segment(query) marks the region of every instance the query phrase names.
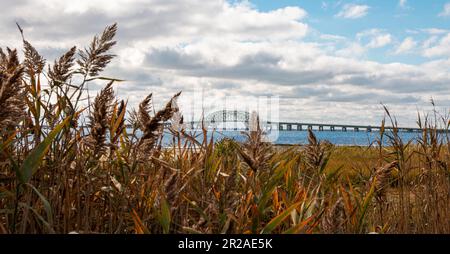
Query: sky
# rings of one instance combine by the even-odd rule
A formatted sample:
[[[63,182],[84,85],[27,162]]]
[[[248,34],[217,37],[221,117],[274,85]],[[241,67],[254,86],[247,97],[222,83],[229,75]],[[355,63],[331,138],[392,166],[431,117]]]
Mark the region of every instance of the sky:
[[[220,104],[224,98],[233,98],[238,103],[244,102],[246,97],[279,97],[280,120],[325,123],[358,124],[379,125],[384,113],[381,104],[387,105],[402,126],[414,126],[418,112],[427,112],[432,108],[429,100],[433,99],[441,111],[450,108],[450,0],[423,1],[419,0],[350,0],[346,1],[288,0],[269,1],[263,0],[242,1],[210,0],[88,0],[70,1],[48,0],[3,0],[0,12],[0,47],[22,47],[15,21],[21,25],[27,38],[50,63],[74,45],[82,48],[88,45],[93,36],[114,22],[118,23],[117,45],[112,52],[117,55],[103,75],[127,80],[116,86],[118,96],[129,101],[129,106],[134,106],[150,92],[154,94],[155,103],[165,103],[170,96],[181,90],[180,107],[192,100],[190,93],[197,89],[202,89],[209,104]],[[90,88],[94,95],[103,84],[92,84]]]

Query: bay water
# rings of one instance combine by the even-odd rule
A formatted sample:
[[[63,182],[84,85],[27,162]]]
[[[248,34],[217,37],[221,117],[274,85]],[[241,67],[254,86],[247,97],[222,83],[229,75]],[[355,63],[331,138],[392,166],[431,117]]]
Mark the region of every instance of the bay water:
[[[369,132],[365,131],[349,131],[345,132],[339,131],[314,131],[314,133],[319,140],[326,140],[337,146],[367,146],[376,141],[380,137],[380,133],[376,131]],[[276,139],[270,141],[276,145],[300,145],[308,143],[308,131],[279,131]],[[241,131],[232,131],[229,130],[225,131],[208,131],[208,140],[212,136],[214,141],[218,141],[224,138],[230,138],[240,142],[245,141],[245,137]],[[421,133],[415,132],[399,132],[399,135],[405,144],[406,143],[411,140],[414,144]],[[173,142],[173,137],[167,133],[164,135],[163,142],[163,146],[170,146]],[[203,137],[200,132],[197,132],[198,137],[196,139],[200,142],[202,141]],[[388,144],[387,142],[388,138],[384,136],[384,142],[382,143]],[[388,136],[389,132],[387,132]]]

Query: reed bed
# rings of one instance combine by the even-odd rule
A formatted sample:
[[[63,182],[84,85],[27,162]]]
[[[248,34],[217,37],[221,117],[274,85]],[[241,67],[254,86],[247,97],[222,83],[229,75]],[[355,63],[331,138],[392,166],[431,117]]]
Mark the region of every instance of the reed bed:
[[[253,115],[254,128],[247,132],[245,143],[223,138],[219,143],[208,137],[206,128],[192,134],[183,129],[183,119],[175,102],[181,93],[176,93],[161,110],[152,108],[152,94],[148,95],[136,109],[127,108],[127,102],[119,99],[114,92],[113,85],[120,80],[100,76],[102,72],[114,57],[110,52],[115,44],[114,37],[118,27],[114,24],[95,37],[87,48],[78,51],[74,46],[50,65],[23,36],[24,60],[20,61],[16,50],[7,48],[0,51],[0,233],[8,234],[27,233],[180,233],[289,233],[450,233],[450,146],[448,133],[437,132],[441,127],[448,129],[448,120],[436,114],[418,117],[418,125],[424,132],[416,143],[404,142],[398,134],[395,118],[386,110],[387,124],[395,128],[391,131],[381,131],[377,142],[365,148],[338,148],[325,141],[317,140],[313,132],[309,132],[309,144],[280,149],[264,141],[257,116]],[[106,84],[95,98],[88,98],[87,83],[100,81]],[[161,148],[162,135],[172,135],[174,143],[171,148]],[[173,124],[165,131],[163,123],[168,121]]]

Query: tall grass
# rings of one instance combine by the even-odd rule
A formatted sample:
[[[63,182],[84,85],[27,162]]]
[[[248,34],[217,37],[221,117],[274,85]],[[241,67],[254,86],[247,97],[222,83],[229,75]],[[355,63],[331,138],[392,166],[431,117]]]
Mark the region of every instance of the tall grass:
[[[447,133],[438,133],[438,128],[448,129],[448,121],[438,115],[419,117],[418,124],[424,131],[416,144],[403,142],[399,135],[396,122],[387,109],[388,123],[394,127],[392,132],[381,131],[379,141],[360,154],[374,158],[352,166],[336,165],[334,154],[344,152],[347,164],[352,162],[349,158],[355,153],[319,140],[309,131],[309,145],[280,149],[264,141],[257,116],[253,115],[254,128],[245,133],[247,140],[241,143],[226,138],[215,143],[205,129],[193,134],[183,129],[183,119],[175,102],[181,93],[176,93],[162,109],[152,109],[152,94],[142,100],[137,109],[127,109],[127,103],[116,96],[112,86],[121,80],[100,76],[114,56],[110,51],[115,44],[114,37],[118,26],[114,24],[95,37],[86,49],[77,51],[75,46],[70,49],[46,69],[46,61],[23,35],[24,60],[20,62],[15,49],[0,50],[0,233],[66,233],[74,231],[82,233],[366,233],[375,231],[382,233],[450,233],[450,178],[448,164],[450,160],[450,147]],[[164,125],[169,120],[173,125],[167,130],[173,137],[173,147],[161,148]],[[89,98],[87,88],[89,82],[105,82],[105,87],[93,98]]]

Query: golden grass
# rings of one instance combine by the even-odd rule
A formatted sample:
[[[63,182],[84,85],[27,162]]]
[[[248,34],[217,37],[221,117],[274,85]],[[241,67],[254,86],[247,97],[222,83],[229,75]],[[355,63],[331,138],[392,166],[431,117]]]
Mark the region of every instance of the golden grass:
[[[309,145],[280,148],[262,141],[263,134],[259,127],[246,133],[247,140],[241,143],[226,139],[215,143],[207,137],[207,132],[204,128],[194,135],[184,130],[176,101],[180,93],[175,94],[161,110],[150,109],[152,95],[145,97],[138,108],[127,111],[127,104],[115,95],[111,85],[119,80],[99,76],[114,56],[108,52],[115,44],[116,25],[111,25],[99,36],[94,37],[90,47],[76,54],[74,46],[45,71],[45,61],[31,44],[24,39],[25,60],[20,63],[15,50],[0,51],[0,233],[66,233],[74,231],[82,233],[367,233],[373,231],[384,233],[450,233],[450,172],[448,167],[450,150],[447,133],[437,134],[438,122],[444,122],[446,130],[448,121],[434,117],[419,118],[418,123],[424,134],[416,144],[404,143],[398,135],[395,120],[385,109],[393,132],[381,132],[378,141],[370,147],[335,147],[330,143],[317,140],[313,132],[309,132]],[[105,88],[91,101],[86,92],[87,83],[106,80]],[[170,120],[173,126],[167,130],[173,138],[173,147],[162,149],[163,124]],[[201,143],[196,139],[195,135],[204,136]],[[129,123],[132,128],[125,128],[125,123]],[[88,105],[81,104],[87,99]]]

